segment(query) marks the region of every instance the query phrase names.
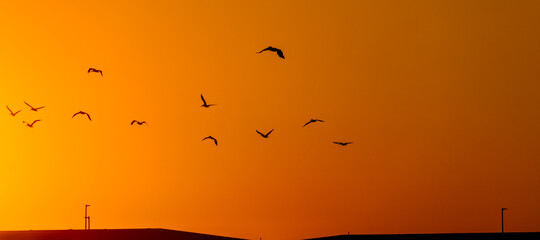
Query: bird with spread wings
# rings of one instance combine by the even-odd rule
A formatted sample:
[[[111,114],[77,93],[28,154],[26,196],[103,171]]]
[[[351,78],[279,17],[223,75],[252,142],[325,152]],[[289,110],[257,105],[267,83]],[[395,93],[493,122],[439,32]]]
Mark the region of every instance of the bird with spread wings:
[[[103,75],[102,70],[97,69],[93,68],[89,68],[87,72],[89,73],[94,72],[100,73],[103,78]]]
[[[264,138],[268,138],[269,134],[273,132],[274,130],[273,128],[272,130],[265,134],[262,133],[257,130],[255,131]]]
[[[325,122],[323,120],[317,119],[311,119],[311,120],[304,124],[303,127],[304,127],[309,124],[311,123],[320,122]]]
[[[132,126],[135,122],[136,123],[139,125],[146,124],[148,125],[149,124],[145,121],[139,122],[141,121],[133,120],[131,123]]]
[[[208,108],[208,107],[216,105],[217,104],[207,104],[207,103],[202,94],[201,93],[201,98],[203,102],[203,105],[200,106],[203,107]]]
[[[81,114],[86,115],[91,122],[92,120],[89,114],[85,112],[81,111],[80,111],[76,113],[72,116],[73,119],[76,115]]]
[[[39,118],[38,120],[34,120],[31,124],[27,122],[23,121],[23,123],[27,125],[28,127],[33,128],[34,124],[37,122],[41,121]]]
[[[256,53],[260,53],[259,54],[265,51],[269,51],[276,52],[278,56],[282,58],[283,59],[285,59],[283,52],[281,49],[275,48],[271,46],[270,46]]]
[[[20,112],[23,110],[19,110],[15,112],[13,112],[6,104],[6,106],[9,111],[11,116],[15,116]]]
[[[31,106],[31,105],[26,102],[23,102],[31,108],[30,110],[33,111],[38,111],[38,110],[43,108],[46,106],[43,106],[35,108]]]
[[[209,136],[202,139],[202,141],[203,141],[207,139],[212,139],[217,147],[218,144],[217,139],[213,138],[215,137]]]

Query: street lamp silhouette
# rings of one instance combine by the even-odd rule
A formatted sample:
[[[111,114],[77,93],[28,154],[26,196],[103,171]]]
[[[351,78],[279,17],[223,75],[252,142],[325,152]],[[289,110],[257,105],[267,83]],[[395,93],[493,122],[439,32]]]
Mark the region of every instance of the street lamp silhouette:
[[[85,218],[84,216],[85,222],[85,230],[89,230],[90,228],[90,218],[91,217],[87,216],[87,207],[91,206],[87,204],[85,206]]]
[[[508,209],[506,208],[501,208],[501,233],[504,233],[504,211]]]

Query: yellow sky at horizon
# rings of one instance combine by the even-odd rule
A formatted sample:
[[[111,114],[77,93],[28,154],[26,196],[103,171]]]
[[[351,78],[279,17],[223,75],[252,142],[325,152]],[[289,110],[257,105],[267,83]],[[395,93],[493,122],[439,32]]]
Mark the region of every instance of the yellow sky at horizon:
[[[499,207],[507,207],[507,231],[538,231],[540,190],[540,119],[539,46],[540,4],[534,1],[217,1],[162,1],[60,1],[23,3],[10,1],[0,3],[0,21],[3,27],[0,49],[0,102],[14,110],[24,109],[19,115],[0,114],[1,145],[0,162],[0,230],[83,228],[83,204],[91,204],[92,228],[158,227],[253,239],[296,239],[350,233],[478,232],[499,231]],[[255,54],[269,45],[283,49],[285,61],[271,53]],[[90,112],[94,121],[70,116],[79,110]],[[219,147],[200,140],[210,134],[219,140]],[[327,122],[302,127],[310,118],[321,118]],[[201,109],[200,94],[216,107]],[[150,126],[129,126],[132,119],[146,120]],[[103,76],[85,73],[90,66],[103,70]],[[254,130],[265,132],[275,128],[269,139],[262,139]],[[23,101],[45,109],[30,113]],[[32,130],[21,122],[42,119]],[[352,145],[341,147],[331,141],[354,141]]]

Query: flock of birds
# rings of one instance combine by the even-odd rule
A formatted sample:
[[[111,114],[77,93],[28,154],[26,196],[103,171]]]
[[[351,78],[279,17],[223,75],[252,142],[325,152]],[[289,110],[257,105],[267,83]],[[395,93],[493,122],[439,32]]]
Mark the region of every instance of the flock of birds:
[[[72,119],[73,118],[78,115],[86,115],[87,118],[91,121],[92,121],[91,117],[89,113],[83,111],[79,111],[72,115]],[[29,123],[25,121],[23,121],[23,124],[27,124],[25,125],[33,129],[35,123],[41,121],[41,119],[36,119],[38,120],[35,120],[31,123]],[[26,102],[24,102],[26,105],[30,107],[30,109],[29,110],[37,112],[39,110],[45,107],[46,106],[43,106],[35,108]],[[10,113],[10,115],[14,117],[23,110],[19,110],[15,112],[13,112],[6,104],[6,107]],[[147,124],[146,121],[142,121],[142,122],[135,120],[134,119],[131,123],[132,126],[135,123],[139,124],[137,125]],[[100,72],[102,71],[100,70],[96,70]]]
[[[260,54],[265,51],[275,52],[280,58],[285,59],[284,55],[282,50],[271,46],[270,46],[256,53]],[[73,118],[78,115],[86,115],[89,121],[92,121],[91,117],[89,113],[83,111],[79,111],[72,115],[72,119]],[[217,105],[215,104],[208,104],[201,93],[201,99],[203,103],[200,107],[208,108]],[[305,127],[310,124],[320,122],[324,122],[324,120],[318,119],[311,119],[302,126]],[[23,124],[30,128],[34,128],[34,124],[42,120],[38,119],[30,123],[23,121]],[[89,68],[87,73],[100,73],[101,76],[103,76],[102,70],[94,68]],[[275,130],[273,129],[265,134],[257,130],[256,131],[261,137],[265,138],[269,138],[269,135]],[[36,112],[39,110],[44,108],[46,106],[36,107],[36,108],[32,106],[26,102],[24,102],[31,110]],[[147,125],[149,124],[145,121],[132,120],[130,125],[136,124],[141,125],[145,124]],[[19,110],[14,112],[6,105],[7,108],[11,116],[15,117],[15,116],[23,110]],[[208,139],[213,140],[213,141],[216,146],[218,145],[217,139],[211,136],[207,136],[201,140],[204,141]],[[344,146],[354,143],[352,142],[339,142],[335,141],[332,143]]]
[[[203,95],[201,93],[201,100],[203,101],[203,105],[200,106],[202,107],[209,108],[209,107],[217,105],[215,104],[208,104],[205,99]],[[271,130],[265,134],[257,130],[256,131],[260,136],[264,138],[268,138],[270,134],[275,130],[273,129]],[[320,122],[324,122],[324,120],[318,119],[311,119],[302,126],[304,127],[312,123]],[[209,139],[214,141],[214,143],[217,147],[218,143],[217,139],[212,136],[209,136],[204,138],[203,137],[202,141]],[[343,146],[353,143],[354,142],[332,142],[334,143]],[[281,50],[277,49],[278,53],[279,56],[283,58],[283,54]],[[132,125],[135,121],[136,122],[140,125],[142,124],[141,122],[137,122],[138,121],[133,120]],[[268,50],[270,48],[275,49],[277,48],[275,48],[270,47],[264,50]],[[147,122],[142,122],[145,123]]]

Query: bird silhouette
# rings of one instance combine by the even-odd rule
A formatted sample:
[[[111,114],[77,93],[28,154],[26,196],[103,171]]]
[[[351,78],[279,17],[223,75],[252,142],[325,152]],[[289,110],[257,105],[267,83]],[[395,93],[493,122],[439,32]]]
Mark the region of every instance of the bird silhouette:
[[[278,56],[284,59],[285,59],[284,55],[281,49],[275,48],[271,46],[270,46],[256,53],[260,53],[259,54],[265,51],[269,51],[276,52]]]
[[[133,120],[131,123],[132,126],[135,122],[136,123],[139,125],[146,124],[148,125],[149,124],[145,121],[139,122],[141,121]]]
[[[345,146],[349,144],[352,144],[354,142],[334,142],[332,143],[338,144],[342,146]]]
[[[28,126],[28,127],[33,128],[33,125],[37,122],[42,120],[37,119],[39,120],[35,120],[30,124],[24,121],[22,122]]]
[[[71,117],[73,118],[77,115],[79,114],[83,114],[87,116],[90,121],[92,121],[92,120],[89,114],[85,112],[81,111],[80,111],[76,113]]]
[[[22,111],[23,110],[19,110],[14,113],[6,104],[7,109],[10,111],[10,115],[13,116],[17,116],[15,115]]]
[[[323,120],[317,119],[311,119],[311,120],[304,124],[303,127],[304,127],[309,124],[311,123],[320,122],[325,122]]]
[[[26,102],[23,102],[31,108],[30,110],[35,111],[36,111],[45,107],[45,106],[35,108],[31,106],[31,105]]]
[[[262,136],[264,138],[268,138],[269,134],[273,132],[274,129],[272,129],[272,130],[265,134],[262,133],[257,130],[255,131]]]
[[[88,71],[88,73],[93,72],[97,72],[101,74],[102,77],[103,75],[102,70],[100,70],[93,68],[89,68]]]
[[[201,93],[201,98],[204,104],[200,106],[203,107],[208,108],[208,107],[216,105],[217,104],[207,104],[207,103],[204,98],[202,94]]]
[[[217,147],[218,143],[217,141],[214,137],[210,136],[209,136],[202,139],[202,141],[203,141],[207,139],[212,139]]]

